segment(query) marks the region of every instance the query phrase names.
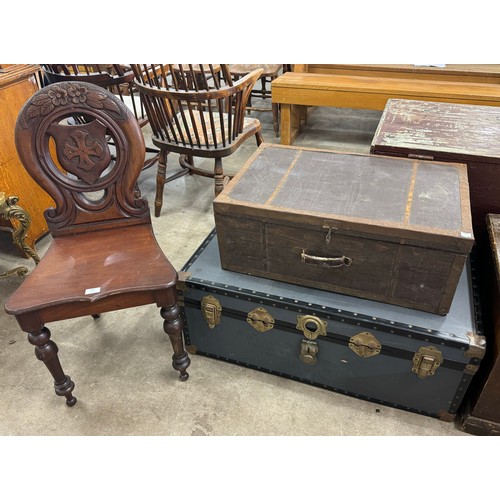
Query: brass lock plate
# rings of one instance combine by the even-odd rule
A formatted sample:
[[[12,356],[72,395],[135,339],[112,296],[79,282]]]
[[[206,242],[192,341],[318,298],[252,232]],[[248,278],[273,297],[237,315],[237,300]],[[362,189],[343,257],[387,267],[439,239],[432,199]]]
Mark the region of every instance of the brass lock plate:
[[[270,330],[274,327],[274,319],[271,314],[262,307],[258,307],[248,313],[247,318],[247,322],[256,330],[260,332],[264,332]]]
[[[219,324],[221,320],[222,308],[218,299],[210,295],[208,296],[204,296],[201,301],[201,308],[202,314],[210,329],[212,329]]]
[[[316,364],[317,360],[318,346],[316,342],[304,339],[303,339],[301,343],[301,351],[299,357],[303,363],[310,365]]]
[[[377,355],[381,352],[381,344],[375,336],[369,332],[361,332],[350,338],[348,346],[359,356],[363,358],[371,357]]]
[[[434,375],[436,370],[441,364],[443,360],[443,355],[438,349],[432,346],[423,346],[418,349],[413,358],[413,362],[412,371],[417,374],[419,378],[424,379]]]
[[[326,336],[327,322],[313,315],[298,315],[296,329],[301,330],[306,338],[310,340],[315,340],[319,335]]]

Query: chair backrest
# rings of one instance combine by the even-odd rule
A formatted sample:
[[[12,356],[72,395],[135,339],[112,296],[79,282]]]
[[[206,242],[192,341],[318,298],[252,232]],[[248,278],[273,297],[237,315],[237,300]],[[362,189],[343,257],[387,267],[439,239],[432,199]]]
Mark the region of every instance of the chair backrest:
[[[67,81],[76,81],[92,83],[105,88],[120,98],[133,112],[142,127],[147,124],[147,116],[134,87],[134,74],[130,66],[121,64],[42,64],[41,67],[48,83],[55,83]]]
[[[248,99],[253,86],[262,73],[261,69],[255,70],[236,82],[232,82],[228,65],[195,65],[131,64],[135,77],[135,85],[145,106],[153,134],[153,141],[175,146],[202,150],[229,148],[242,132]]]
[[[147,201],[142,198],[135,199],[134,188],[144,162],[145,154],[144,137],[137,121],[131,112],[115,95],[100,87],[89,83],[68,81],[49,85],[41,89],[30,98],[19,112],[15,132],[15,141],[18,154],[27,172],[55,200],[55,208],[50,208],[44,213],[51,234],[56,237],[63,234],[83,232],[151,221]]]

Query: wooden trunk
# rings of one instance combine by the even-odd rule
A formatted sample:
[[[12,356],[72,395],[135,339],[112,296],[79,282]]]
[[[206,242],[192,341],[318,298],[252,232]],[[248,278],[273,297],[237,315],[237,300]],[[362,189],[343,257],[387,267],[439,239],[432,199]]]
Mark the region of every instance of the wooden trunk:
[[[19,197],[19,205],[31,216],[31,224],[27,232],[25,241],[29,247],[33,248],[35,242],[48,232],[47,223],[44,216],[44,210],[55,205],[52,198],[43,190],[39,187],[26,171],[20,161],[16,149],[14,139],[14,131],[19,111],[24,104],[38,89],[35,74],[39,69],[39,65],[0,65],[0,192],[4,192],[6,197],[15,195]],[[11,222],[3,222],[10,226]]]
[[[464,268],[449,314],[442,316],[363,299],[222,270],[216,238],[212,233],[179,273],[180,305],[187,351],[270,373],[366,400],[449,421],[454,419],[469,385],[473,381],[485,351],[485,342],[477,322],[473,279],[468,265]]]
[[[464,431],[477,435],[500,435],[500,215],[490,213],[487,217],[487,225],[491,244],[492,262],[489,285],[492,286],[488,288],[490,299],[487,305],[491,309],[492,323],[492,333],[488,339],[488,347],[484,361],[468,396],[462,412],[461,425]]]
[[[483,106],[391,99],[386,106],[371,145],[371,153],[436,161],[467,163],[473,228],[475,238],[483,257],[489,251],[488,234],[485,219],[486,213],[500,213],[500,108],[493,106]]]
[[[214,201],[214,212],[222,264],[224,269],[375,300],[445,315],[449,310],[459,278],[474,241],[471,227],[466,166],[457,164],[429,163],[416,160],[399,159],[263,144]]]

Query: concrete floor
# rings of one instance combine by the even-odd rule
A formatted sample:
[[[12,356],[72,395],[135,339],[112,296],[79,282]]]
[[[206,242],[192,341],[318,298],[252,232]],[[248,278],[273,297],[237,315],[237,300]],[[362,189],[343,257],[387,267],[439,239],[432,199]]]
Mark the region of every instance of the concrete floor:
[[[69,408],[54,394],[51,377],[43,364],[36,359],[31,346],[13,318],[3,312],[4,301],[22,282],[17,276],[0,280],[0,434],[4,436],[80,436],[129,435],[162,436],[468,436],[457,429],[455,424],[375,404],[275,376],[200,356],[191,355],[190,379],[182,384],[171,366],[172,350],[155,305],[104,314],[98,321],[88,317],[49,324],[53,340],[58,344],[63,367],[75,383],[76,407]],[[214,226],[212,207],[213,180],[198,176],[187,176],[166,184],[162,216],[153,220],[155,233],[161,246],[175,267],[179,270]],[[318,108],[311,111],[307,127],[296,140],[295,145],[347,151],[368,152],[381,112]],[[1,241],[0,273],[21,264],[33,267],[32,263],[20,258],[4,234]],[[238,152],[225,160],[225,172],[235,173],[255,150],[255,141],[251,138]],[[152,207],[155,188],[155,169],[141,173],[140,188]],[[273,132],[271,113],[259,113],[265,141],[279,143]],[[50,241],[49,235],[37,243],[38,251],[42,256]],[[177,156],[172,154],[168,158],[173,172],[178,168]],[[206,165],[211,169],[212,161],[203,161]]]

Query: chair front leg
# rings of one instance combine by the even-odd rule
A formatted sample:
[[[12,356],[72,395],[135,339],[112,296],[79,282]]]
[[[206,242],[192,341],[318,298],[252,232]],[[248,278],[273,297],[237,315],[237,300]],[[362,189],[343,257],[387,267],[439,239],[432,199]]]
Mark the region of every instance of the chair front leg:
[[[58,396],[65,396],[67,406],[74,406],[77,400],[72,394],[74,388],[74,384],[69,376],[64,373],[58,357],[58,348],[56,344],[50,340],[50,332],[48,328],[42,326],[41,330],[28,333],[28,341],[35,346],[35,354],[37,358],[43,362],[54,378],[54,385],[55,391]]]
[[[170,339],[174,353],[172,357],[172,367],[180,372],[179,379],[182,381],[186,381],[189,376],[187,369],[190,364],[190,359],[184,348],[182,336],[182,331],[183,325],[180,316],[180,308],[175,301],[175,304],[165,307],[161,307],[160,313],[162,318],[164,319],[163,328],[168,335]]]

